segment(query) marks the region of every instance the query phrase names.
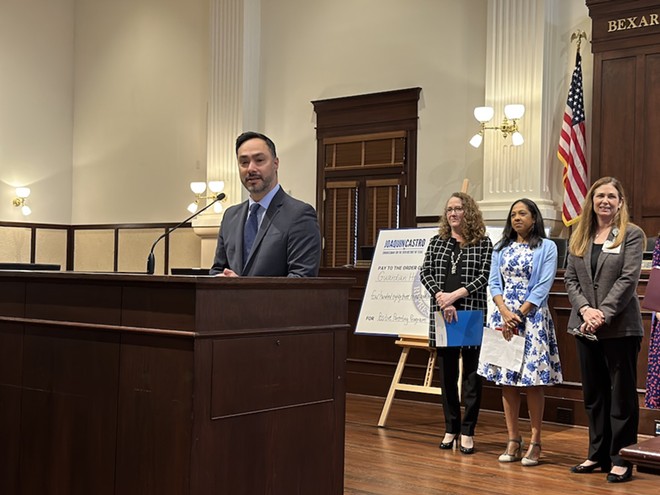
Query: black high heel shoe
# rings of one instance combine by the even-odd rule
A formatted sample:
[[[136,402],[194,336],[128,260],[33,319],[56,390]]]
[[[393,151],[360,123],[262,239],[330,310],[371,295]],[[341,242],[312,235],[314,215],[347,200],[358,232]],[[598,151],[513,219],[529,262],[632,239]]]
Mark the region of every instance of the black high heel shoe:
[[[579,464],[571,467],[570,470],[572,473],[581,474],[588,474],[593,473],[596,469],[600,469],[602,473],[603,472],[608,472],[612,466],[608,463],[606,464],[598,461],[593,464],[585,466],[586,465]]]
[[[462,454],[464,454],[469,455],[474,454],[475,450],[474,445],[474,443],[472,447],[465,447],[462,445],[462,441],[463,435],[461,436],[461,440],[459,443],[459,449]]]
[[[448,450],[453,448],[454,443],[458,444],[458,434],[454,434],[454,437],[448,442],[441,442],[439,446],[440,449]]]
[[[619,475],[611,473],[607,474],[607,482],[612,483],[618,483],[630,481],[632,478],[633,465],[629,465],[624,473]]]

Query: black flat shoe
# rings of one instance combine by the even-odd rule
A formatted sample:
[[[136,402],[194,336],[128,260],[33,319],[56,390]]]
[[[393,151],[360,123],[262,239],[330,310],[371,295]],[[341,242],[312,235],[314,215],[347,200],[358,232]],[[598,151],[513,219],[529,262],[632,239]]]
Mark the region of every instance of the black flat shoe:
[[[453,448],[454,443],[458,444],[458,434],[454,434],[456,435],[448,442],[441,442],[439,446],[439,448],[444,450],[448,450]]]
[[[588,474],[593,473],[596,469],[600,469],[602,473],[603,472],[608,472],[611,467],[609,464],[604,464],[600,462],[596,462],[596,463],[586,466],[579,464],[571,467],[570,470],[572,473],[581,474]]]
[[[633,466],[629,465],[623,474],[619,475],[610,473],[607,476],[607,482],[612,483],[618,483],[630,481],[632,480],[632,476]]]

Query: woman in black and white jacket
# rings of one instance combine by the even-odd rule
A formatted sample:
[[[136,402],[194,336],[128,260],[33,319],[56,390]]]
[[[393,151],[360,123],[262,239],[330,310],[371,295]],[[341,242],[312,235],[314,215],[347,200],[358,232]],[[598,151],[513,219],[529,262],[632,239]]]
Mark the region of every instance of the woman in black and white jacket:
[[[457,310],[482,310],[486,316],[487,298],[486,292],[491,262],[492,244],[486,233],[482,215],[474,199],[465,193],[456,192],[452,194],[447,202],[440,222],[439,233],[431,239],[426,252],[420,275],[421,281],[431,295],[430,323],[429,336],[431,346],[435,346],[435,316],[439,311],[447,323],[457,319]],[[460,436],[460,451],[465,454],[471,454],[475,451],[473,438],[481,401],[481,379],[477,374],[480,347],[438,347],[438,358],[446,432],[440,445],[441,449],[451,449]],[[465,404],[465,412],[462,417],[458,392],[459,358],[462,354],[463,361],[462,391]]]

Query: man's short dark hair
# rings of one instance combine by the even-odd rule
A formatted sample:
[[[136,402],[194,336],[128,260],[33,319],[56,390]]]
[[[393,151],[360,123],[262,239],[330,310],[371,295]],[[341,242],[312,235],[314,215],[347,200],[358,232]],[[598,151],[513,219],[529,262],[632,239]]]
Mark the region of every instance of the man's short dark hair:
[[[236,140],[236,144],[235,148],[236,150],[236,154],[238,154],[238,150],[243,143],[247,141],[255,138],[263,140],[267,145],[271,153],[273,158],[277,158],[276,149],[274,142],[270,138],[263,134],[252,131],[247,131],[238,136]]]

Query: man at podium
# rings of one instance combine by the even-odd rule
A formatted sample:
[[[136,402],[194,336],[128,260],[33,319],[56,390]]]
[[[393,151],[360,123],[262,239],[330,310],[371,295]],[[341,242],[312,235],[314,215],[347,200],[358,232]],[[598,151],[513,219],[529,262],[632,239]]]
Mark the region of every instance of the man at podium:
[[[313,207],[286,194],[278,182],[279,161],[273,141],[265,135],[254,132],[245,132],[236,139],[236,151],[241,181],[250,194],[248,200],[227,209],[221,222],[214,262],[209,274],[224,276],[268,276],[313,277],[318,275],[321,255],[321,241],[317,217]]]

